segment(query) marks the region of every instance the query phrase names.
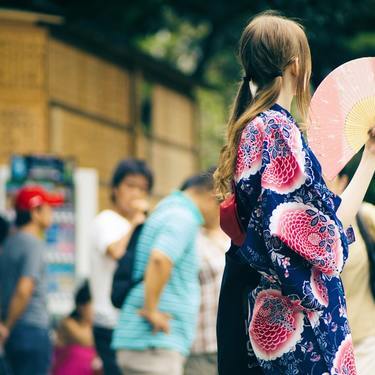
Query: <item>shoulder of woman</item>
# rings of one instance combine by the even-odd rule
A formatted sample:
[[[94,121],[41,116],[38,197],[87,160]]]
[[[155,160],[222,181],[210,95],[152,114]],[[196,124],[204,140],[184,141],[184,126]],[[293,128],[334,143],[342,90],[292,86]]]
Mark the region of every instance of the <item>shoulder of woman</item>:
[[[255,117],[246,123],[242,136],[243,140],[257,142],[265,137],[269,137],[274,135],[275,131],[281,131],[284,127],[291,128],[293,124],[287,117],[280,113],[276,111],[272,110],[268,110],[260,113]]]

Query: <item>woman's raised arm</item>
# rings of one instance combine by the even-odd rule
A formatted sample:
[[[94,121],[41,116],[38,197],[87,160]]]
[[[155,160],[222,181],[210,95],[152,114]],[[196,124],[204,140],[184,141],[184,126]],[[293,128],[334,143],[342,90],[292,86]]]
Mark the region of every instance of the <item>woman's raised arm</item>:
[[[353,223],[363,201],[365,195],[373,177],[375,170],[375,126],[370,133],[371,137],[366,144],[361,161],[350,183],[341,195],[342,201],[340,206],[337,211],[337,215],[343,224],[345,229]]]

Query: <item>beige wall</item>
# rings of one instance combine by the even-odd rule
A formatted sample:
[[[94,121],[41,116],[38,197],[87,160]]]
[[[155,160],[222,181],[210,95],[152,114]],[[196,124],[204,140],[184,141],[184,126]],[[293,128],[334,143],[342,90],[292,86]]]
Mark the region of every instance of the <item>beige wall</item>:
[[[107,184],[116,163],[121,159],[132,155],[145,158],[154,170],[156,176],[155,197],[165,196],[186,178],[197,170],[198,159],[195,117],[196,111],[194,102],[191,98],[157,83],[153,83],[152,100],[152,134],[145,136],[140,125],[140,87],[142,80],[141,66],[132,71],[61,41],[49,35],[48,30],[25,21],[8,21],[3,18],[0,25],[0,134],[2,141],[0,152],[0,163],[7,163],[12,153],[52,153],[62,157],[74,157],[79,166],[97,168],[100,178],[100,208],[109,205]]]
[[[18,153],[47,152],[47,117],[46,94],[46,79],[45,74],[47,33],[43,30],[32,26],[3,21],[0,24],[0,136],[2,140],[0,150],[0,163],[7,163],[11,154],[16,152]]]
[[[175,147],[167,146],[154,141],[151,146],[152,163],[151,163],[156,176],[154,191],[156,195],[161,196],[167,194],[171,191],[179,187],[184,180],[195,172],[196,172],[196,166],[195,161],[190,151],[180,150]]]
[[[178,145],[189,147],[193,147],[195,142],[194,135],[194,108],[193,104],[189,98],[160,85],[154,85],[152,100],[153,116],[153,134],[154,136]]]
[[[77,49],[69,45],[51,38],[50,37],[48,45],[48,84],[50,100],[65,104],[110,121],[115,122],[123,126],[129,126],[130,122],[130,105],[129,74],[126,70],[88,53]]]
[[[48,45],[48,80],[50,107],[50,148],[52,152],[62,156],[74,156],[80,166],[98,169],[100,182],[99,206],[103,208],[109,205],[107,186],[113,169],[118,160],[130,156],[132,150],[130,108],[130,76],[128,71],[86,52],[77,49],[63,42],[50,38]]]
[[[152,136],[149,142],[149,152],[151,164],[156,175],[155,194],[159,196],[167,194],[172,190],[181,185],[182,181],[197,171],[198,163],[198,149],[197,140],[195,134],[195,107],[190,98],[165,87],[160,85],[155,85],[153,89],[152,100]]]

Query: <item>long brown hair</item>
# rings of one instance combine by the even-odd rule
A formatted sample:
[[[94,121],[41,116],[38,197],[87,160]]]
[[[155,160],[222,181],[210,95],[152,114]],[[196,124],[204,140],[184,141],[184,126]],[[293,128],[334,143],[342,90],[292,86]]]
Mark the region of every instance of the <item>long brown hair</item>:
[[[227,127],[227,142],[221,152],[217,169],[214,176],[216,189],[220,199],[224,199],[228,192],[230,192],[237,158],[237,151],[244,127],[260,113],[270,108],[278,99],[282,86],[282,78],[283,72],[287,66],[297,59],[299,64],[299,73],[297,78],[296,99],[297,106],[302,118],[306,118],[310,97],[309,84],[311,73],[311,55],[306,35],[302,26],[298,23],[273,12],[268,11],[254,17],[245,29],[240,40],[239,56],[243,67],[245,77],[240,84],[238,92],[232,108],[231,115]],[[250,79],[258,88],[253,98],[249,84]]]

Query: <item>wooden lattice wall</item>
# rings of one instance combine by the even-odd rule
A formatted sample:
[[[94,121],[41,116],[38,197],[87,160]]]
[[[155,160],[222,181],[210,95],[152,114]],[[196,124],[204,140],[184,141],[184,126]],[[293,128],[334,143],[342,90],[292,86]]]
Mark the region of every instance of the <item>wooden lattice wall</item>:
[[[108,183],[114,164],[119,160],[131,155],[131,138],[130,107],[129,72],[104,60],[50,37],[48,45],[48,79],[49,101],[50,147],[51,152],[64,156],[75,156],[78,165],[95,168],[99,171],[100,185],[100,207],[108,206]]]
[[[47,152],[47,112],[46,89],[46,77],[45,73],[46,63],[46,51],[47,35],[44,30],[29,25],[1,22],[0,27],[0,135],[1,142],[0,151],[0,163],[7,163],[11,154],[15,152],[23,153],[40,152]]]
[[[146,135],[140,125],[139,94],[138,89],[143,78],[142,67],[126,68],[129,64],[120,65],[52,36],[47,28],[23,21],[9,21],[2,19],[0,14],[0,130],[1,137],[0,163],[7,163],[12,153],[51,153],[75,158],[79,166],[97,168],[100,179],[100,204],[102,208],[109,204],[107,184],[115,164],[124,157],[133,156],[145,158],[153,168],[156,176],[155,197],[161,197],[180,184],[182,180],[196,171],[198,166],[198,149],[196,131],[196,106],[191,98],[161,84],[154,78],[152,96],[152,132]]]

